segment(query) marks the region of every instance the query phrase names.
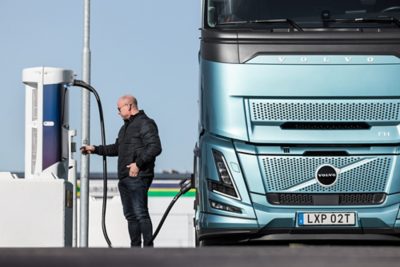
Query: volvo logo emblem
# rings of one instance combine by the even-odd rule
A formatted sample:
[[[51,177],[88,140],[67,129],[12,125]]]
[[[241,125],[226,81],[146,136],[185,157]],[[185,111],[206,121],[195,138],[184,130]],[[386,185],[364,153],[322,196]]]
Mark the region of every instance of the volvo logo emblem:
[[[322,165],[317,168],[315,177],[320,185],[326,187],[332,186],[337,182],[338,176],[339,175],[338,171],[334,166],[327,164],[323,165]]]

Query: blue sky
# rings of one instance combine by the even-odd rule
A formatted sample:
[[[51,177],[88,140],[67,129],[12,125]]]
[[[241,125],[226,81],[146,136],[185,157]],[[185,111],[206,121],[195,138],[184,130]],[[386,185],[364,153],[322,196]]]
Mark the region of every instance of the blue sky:
[[[163,146],[163,154],[157,159],[156,171],[175,169],[182,172],[191,171],[193,162],[192,158],[193,148],[196,141],[198,120],[198,62],[200,15],[200,1],[188,0],[156,1],[120,0],[91,0],[91,50],[92,54],[91,83],[100,94],[104,111],[107,143],[114,142],[122,122],[117,113],[116,102],[119,96],[127,93],[135,95],[138,99],[140,108],[157,122]],[[2,149],[0,164],[0,171],[24,171],[24,149],[25,91],[21,79],[22,69],[31,67],[44,66],[72,69],[77,75],[77,79],[82,79],[83,11],[83,0],[0,0],[0,7],[0,74],[1,81],[0,114],[0,145]],[[70,127],[79,133],[75,140],[79,148],[81,141],[81,89],[77,87],[70,89]],[[100,144],[99,120],[95,99],[91,97],[91,143]],[[91,171],[102,171],[101,157],[91,156]],[[108,168],[110,172],[116,172],[116,159],[110,159]],[[80,154],[75,152],[75,158],[80,162]]]

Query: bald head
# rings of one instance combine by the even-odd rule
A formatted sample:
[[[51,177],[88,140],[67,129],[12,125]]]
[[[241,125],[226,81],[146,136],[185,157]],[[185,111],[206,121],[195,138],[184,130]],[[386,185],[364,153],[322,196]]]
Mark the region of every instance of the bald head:
[[[119,98],[117,103],[117,107],[119,115],[121,116],[123,120],[129,119],[129,117],[138,113],[139,113],[137,101],[135,97],[131,95],[124,95]]]
[[[138,109],[138,105],[137,100],[134,96],[130,95],[124,95],[119,98],[119,101],[122,101],[126,103],[127,104],[131,104],[134,108]]]

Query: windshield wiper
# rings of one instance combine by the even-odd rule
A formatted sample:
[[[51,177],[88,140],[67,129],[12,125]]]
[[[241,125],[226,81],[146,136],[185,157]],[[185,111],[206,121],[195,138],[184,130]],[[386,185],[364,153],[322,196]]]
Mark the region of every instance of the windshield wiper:
[[[223,22],[216,24],[219,25],[227,25],[246,24],[280,24],[284,23],[288,24],[293,28],[297,29],[298,31],[303,32],[303,30],[297,23],[290,19],[285,19],[276,19],[258,20],[238,21]]]
[[[326,23],[369,23],[388,24],[393,24],[400,28],[400,20],[394,17],[384,17],[380,18],[361,18],[341,19],[323,19],[323,22]]]

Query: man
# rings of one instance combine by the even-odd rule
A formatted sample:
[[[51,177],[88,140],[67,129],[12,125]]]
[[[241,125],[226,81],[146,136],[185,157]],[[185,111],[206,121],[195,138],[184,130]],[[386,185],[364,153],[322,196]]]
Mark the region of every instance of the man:
[[[142,243],[141,237],[143,236],[143,246],[153,246],[152,240],[152,224],[148,210],[148,200],[147,193],[153,179],[154,175],[155,158],[161,153],[161,143],[159,138],[157,126],[153,120],[146,116],[143,110],[139,110],[136,98],[130,95],[126,95],[119,98],[117,103],[118,113],[124,121],[124,124],[121,128],[115,143],[104,146],[98,146],[88,145],[81,147],[82,154],[95,154],[109,156],[118,156],[118,175],[119,181],[118,186],[122,202],[124,215],[128,223],[128,228],[131,241],[131,247],[138,246],[140,247]]]

